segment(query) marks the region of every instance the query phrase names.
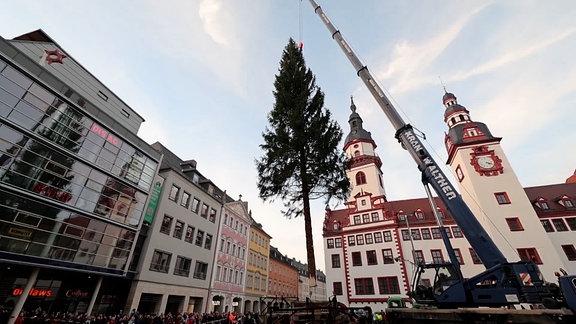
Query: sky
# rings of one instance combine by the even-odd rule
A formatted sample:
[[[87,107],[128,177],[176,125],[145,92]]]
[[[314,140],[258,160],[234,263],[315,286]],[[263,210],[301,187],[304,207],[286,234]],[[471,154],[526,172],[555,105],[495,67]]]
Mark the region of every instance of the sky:
[[[274,104],[273,87],[283,50],[290,38],[303,42],[303,55],[325,97],[325,106],[348,135],[351,97],[377,145],[376,151],[383,163],[382,170],[388,201],[425,197],[416,165],[394,138],[394,129],[307,0],[199,0],[65,1],[3,0],[0,16],[0,36],[9,39],[41,28],[68,53],[146,120],[137,134],[148,143],[159,141],[184,160],[196,159],[200,172],[232,197],[247,201],[253,216],[272,237],[271,244],[289,257],[306,263],[303,218],[287,219],[281,215],[282,202],[263,202],[258,195],[255,160],[261,156],[262,133],[268,125],[267,116]],[[388,95],[403,119],[426,135],[424,143],[439,164],[444,165],[447,157],[443,142],[447,127],[443,120],[444,108],[441,101],[445,89],[458,97],[459,103],[469,109],[472,120],[486,123],[495,137],[502,137],[501,144],[519,180],[524,187],[562,183],[575,172],[576,114],[576,5],[573,0],[439,1],[316,0],[324,11]],[[322,237],[322,224],[325,212],[323,201],[313,201],[312,210],[316,266],[325,270]],[[331,208],[338,208],[338,202],[331,202]]]

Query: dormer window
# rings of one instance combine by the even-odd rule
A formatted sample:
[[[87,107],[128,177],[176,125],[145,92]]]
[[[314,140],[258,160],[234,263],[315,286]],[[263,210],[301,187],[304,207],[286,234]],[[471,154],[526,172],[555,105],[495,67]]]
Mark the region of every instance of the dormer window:
[[[536,204],[539,208],[543,210],[547,210],[551,208],[549,206],[548,204],[544,198],[539,198]]]
[[[415,214],[416,218],[419,220],[423,220],[424,218],[424,212],[423,214],[422,210],[418,209],[419,210],[416,210],[414,214]]]
[[[572,202],[568,196],[565,195],[561,197],[557,202],[561,205],[566,208],[572,208],[574,207],[574,203]]]
[[[441,207],[437,207],[437,214],[439,218],[443,219],[444,217],[443,211],[439,208]]]

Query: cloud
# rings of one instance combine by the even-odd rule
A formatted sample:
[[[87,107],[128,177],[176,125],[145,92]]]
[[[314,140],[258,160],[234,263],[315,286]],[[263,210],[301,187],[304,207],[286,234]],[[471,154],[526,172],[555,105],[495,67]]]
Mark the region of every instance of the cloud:
[[[544,39],[539,42],[532,44],[527,44],[526,46],[515,51],[508,52],[504,52],[501,56],[495,57],[486,62],[475,67],[470,70],[456,73],[450,77],[450,81],[460,81],[477,75],[484,74],[494,71],[544,50],[553,45],[562,41],[576,33],[576,28],[572,28],[555,35],[544,37]]]
[[[427,75],[425,71],[449,46],[461,33],[468,25],[473,18],[490,4],[488,2],[461,15],[447,28],[438,32],[434,32],[435,37],[430,38],[422,44],[415,44],[403,39],[395,44],[391,61],[384,69],[377,72],[377,79],[393,79],[394,85],[389,88],[391,93],[398,93],[411,90],[432,82],[437,82],[436,76]]]

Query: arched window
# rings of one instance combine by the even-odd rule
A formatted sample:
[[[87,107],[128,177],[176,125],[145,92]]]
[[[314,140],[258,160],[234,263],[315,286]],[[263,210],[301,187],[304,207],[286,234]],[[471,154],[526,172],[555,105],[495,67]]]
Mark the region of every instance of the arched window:
[[[356,175],[356,185],[359,185],[366,184],[366,177],[364,173],[362,172],[358,172]]]

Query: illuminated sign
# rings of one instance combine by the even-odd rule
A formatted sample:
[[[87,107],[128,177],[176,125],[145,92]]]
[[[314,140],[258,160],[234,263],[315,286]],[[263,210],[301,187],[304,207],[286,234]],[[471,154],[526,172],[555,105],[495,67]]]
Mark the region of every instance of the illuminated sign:
[[[95,123],[91,126],[91,131],[97,134],[108,141],[109,142],[116,146],[118,146],[119,142],[119,139],[111,134],[103,128],[97,124]]]
[[[29,293],[30,298],[31,297],[48,297],[52,296],[52,290],[50,289],[40,289],[32,288]],[[17,288],[13,289],[12,294],[14,296],[19,296],[23,294],[23,289],[21,288]]]
[[[32,190],[33,191],[42,195],[45,196],[58,200],[62,202],[67,202],[71,200],[73,196],[69,193],[45,184],[39,182],[37,183],[36,183]]]
[[[25,239],[29,239],[32,235],[32,231],[20,228],[10,227],[8,230],[8,234],[9,234],[14,237],[19,237]]]

